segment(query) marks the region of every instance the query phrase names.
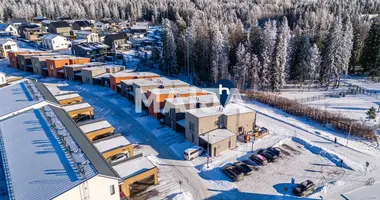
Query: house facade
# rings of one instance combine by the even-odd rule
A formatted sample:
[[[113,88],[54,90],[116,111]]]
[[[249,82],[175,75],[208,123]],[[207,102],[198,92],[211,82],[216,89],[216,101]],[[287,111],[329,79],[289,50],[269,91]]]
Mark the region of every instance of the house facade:
[[[76,39],[79,40],[85,40],[85,42],[100,42],[99,35],[100,34],[89,32],[91,31],[77,31],[76,33],[75,31]]]
[[[72,25],[72,30],[85,31],[90,31],[92,29],[92,25],[89,21],[85,20],[80,20],[82,21],[75,21]]]
[[[5,74],[1,72],[0,73],[0,87],[6,85],[7,81],[6,82]]]
[[[115,34],[112,34],[105,36],[104,41],[105,44],[111,47],[111,49],[118,49],[120,45],[121,45],[127,44],[128,40],[128,37],[123,33],[119,33]]]
[[[54,21],[56,22],[51,22],[48,27],[49,32],[53,34],[58,34],[64,36],[70,36],[71,26],[65,21]]]
[[[0,42],[0,56],[2,57],[6,57],[8,56],[8,52],[13,51],[18,51],[18,46],[16,42],[12,40],[5,39],[1,39]]]
[[[65,37],[55,34],[47,34],[49,35],[42,36],[41,39],[41,47],[45,49],[52,50],[57,50],[66,49],[70,47],[71,45],[70,41]]]
[[[18,35],[18,31],[16,27],[10,24],[0,24],[0,32],[1,32],[5,35],[6,32],[8,34],[6,35],[16,36]]]

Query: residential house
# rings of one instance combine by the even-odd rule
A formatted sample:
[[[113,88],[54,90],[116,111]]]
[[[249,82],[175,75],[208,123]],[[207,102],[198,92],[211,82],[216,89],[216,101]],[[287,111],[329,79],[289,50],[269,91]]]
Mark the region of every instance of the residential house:
[[[193,96],[185,97],[171,98],[165,99],[164,107],[162,112],[165,116],[165,124],[173,129],[177,131],[181,130],[184,131],[185,123],[185,114],[186,110],[198,108],[211,107],[219,106],[220,102],[218,98],[215,94],[208,94],[210,95]]]
[[[88,57],[92,59],[99,59],[96,61],[103,61],[105,56],[107,56],[111,51],[111,50],[109,46],[102,43],[96,42],[92,43],[88,43],[84,42],[85,43],[73,44],[72,47],[72,54],[77,56]]]
[[[71,28],[69,24],[65,21],[53,21],[55,22],[51,22],[48,27],[49,32],[53,34],[58,34],[64,36],[70,36]]]
[[[54,55],[52,55],[48,54],[50,55],[37,56],[33,56],[31,57],[31,61],[33,68],[33,73],[35,74],[39,74],[44,76],[48,76],[48,70],[46,62],[47,59],[60,58],[69,58],[73,56],[67,55],[58,55],[60,54]]]
[[[133,33],[146,33],[148,30],[149,23],[147,22],[137,22],[137,23],[130,27],[130,31]]]
[[[16,27],[10,24],[0,24],[0,34],[3,35],[16,36],[18,35],[18,31]]]
[[[156,78],[161,77],[158,74],[150,72],[135,72],[127,71],[124,71],[120,72],[110,75],[110,85],[113,90],[121,92],[121,89],[119,85],[120,85],[120,81],[123,80],[139,79]]]
[[[41,27],[35,24],[23,24],[19,26],[18,25],[18,30],[20,37],[27,39],[27,40],[36,41],[40,40],[40,36],[41,38],[45,33],[44,28]]]
[[[93,67],[89,68],[82,68],[81,71],[82,79],[82,83],[93,84],[93,78],[99,75],[104,74],[106,73],[106,69],[102,67]]]
[[[196,145],[202,146],[210,150],[209,155],[216,156],[226,150],[235,148],[237,135],[246,133],[254,129],[255,125],[256,111],[241,105],[230,103],[225,108],[221,107],[206,107],[193,109],[185,111],[185,122],[184,124],[186,139]]]
[[[104,43],[109,46],[112,48],[110,49],[117,49],[122,45],[127,44],[128,40],[128,37],[123,33],[116,33],[118,34],[114,34],[106,35],[104,39]]]
[[[94,23],[94,28],[99,32],[107,31],[109,29],[110,25],[111,24],[105,23],[107,22],[98,21]]]
[[[32,72],[33,72],[32,57],[37,56],[50,55],[50,53],[48,52],[44,52],[40,53],[38,52],[32,52],[29,54],[21,54],[17,55],[18,69],[25,71]],[[51,54],[52,56],[56,54]]]
[[[72,80],[76,80],[80,81],[82,80],[81,69],[83,68],[101,66],[106,65],[106,63],[98,62],[90,62],[88,63],[81,64],[77,64],[65,65],[64,68],[64,75],[66,79]]]
[[[18,66],[17,55],[22,54],[30,54],[41,53],[45,53],[47,52],[37,51],[32,52],[30,51],[9,51],[8,53],[9,63],[10,61],[10,66],[13,68],[18,68]]]
[[[210,94],[208,91],[203,90],[196,87],[185,87],[183,88],[154,89],[149,89],[146,95],[138,92],[135,95],[136,100],[136,105],[138,108],[142,108],[141,104],[139,103],[142,102],[148,109],[148,113],[154,117],[158,119],[163,118],[165,113],[164,114],[163,109],[165,106],[165,100],[169,98],[174,98],[194,96],[200,96]]]
[[[33,18],[33,22],[36,23],[40,23],[45,20],[48,20],[48,18],[41,16],[37,16]]]
[[[85,42],[90,42],[88,43],[95,42],[100,42],[99,35],[98,33],[93,33],[90,31],[77,31],[76,33],[75,31],[76,39],[79,40],[83,40]]]
[[[8,52],[11,51],[18,51],[18,46],[16,42],[12,40],[6,39],[0,39],[0,57],[6,57],[8,56]]]
[[[28,22],[26,18],[12,18],[8,19],[8,24],[10,24],[14,26],[15,27],[17,27],[21,25],[22,24],[27,24]]]
[[[74,64],[80,64],[89,63],[90,61],[90,59],[89,58],[77,57],[70,57],[68,58],[56,58],[48,59],[46,60],[46,64],[48,67],[48,75],[51,77],[58,77],[63,78],[64,76],[64,69],[63,69],[65,65]]]
[[[70,41],[65,37],[55,34],[48,34],[41,37],[41,47],[45,49],[51,50],[55,50],[68,49],[71,45]]]
[[[82,81],[84,83],[101,85],[109,87],[110,85],[110,74],[119,72],[124,70],[126,66],[116,65],[105,65],[103,66],[99,66],[88,68],[83,68],[81,69]]]
[[[92,25],[89,21],[85,20],[79,20],[81,21],[76,21],[72,24],[72,28],[73,30],[84,31],[91,31],[92,27]]]

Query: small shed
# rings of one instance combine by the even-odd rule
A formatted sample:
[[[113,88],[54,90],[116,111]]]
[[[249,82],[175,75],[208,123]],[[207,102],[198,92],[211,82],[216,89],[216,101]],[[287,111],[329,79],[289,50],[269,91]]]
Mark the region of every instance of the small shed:
[[[119,134],[114,134],[116,135],[109,136],[105,138],[97,140],[94,143],[95,147],[102,153],[104,158],[108,161],[108,160],[113,158],[114,157],[123,154],[128,156],[126,157],[130,157],[133,156],[133,146],[123,135]]]
[[[92,118],[93,120],[94,116],[94,109],[90,104],[82,102],[82,103],[66,105],[61,108],[64,109],[75,122],[77,122],[88,119]]]
[[[70,93],[68,94],[56,95],[55,97],[60,104],[60,105],[65,106],[65,105],[74,104],[82,102],[82,97],[77,93]]]

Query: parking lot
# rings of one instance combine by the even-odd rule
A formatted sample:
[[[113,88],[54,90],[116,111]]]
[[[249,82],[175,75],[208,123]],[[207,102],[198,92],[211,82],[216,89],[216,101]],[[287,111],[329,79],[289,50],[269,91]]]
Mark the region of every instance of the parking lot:
[[[260,199],[272,199],[276,196],[293,196],[292,192],[291,192],[294,187],[291,183],[291,179],[293,178],[296,184],[306,180],[310,180],[314,182],[316,186],[313,194],[307,196],[320,198],[321,193],[317,195],[312,195],[318,192],[326,193],[326,192],[331,193],[336,191],[329,191],[329,185],[333,185],[340,184],[340,180],[346,180],[359,181],[355,178],[361,175],[357,172],[347,169],[342,168],[324,157],[312,153],[302,145],[291,140],[286,140],[286,141],[275,146],[280,147],[282,154],[276,162],[270,162],[264,166],[258,166],[259,170],[257,171],[253,170],[251,175],[244,176],[243,180],[236,182],[234,182],[221,171],[223,166],[232,164],[232,162],[226,163],[220,167],[216,167],[208,171],[201,172],[201,176],[231,189],[229,193],[224,193],[224,196],[220,199],[235,198],[245,198],[247,194],[253,194],[252,191],[255,191],[255,197],[260,197]],[[248,154],[237,159],[240,161],[247,160],[252,153],[248,153]],[[265,195],[267,194],[278,194],[276,195]],[[286,187],[289,191],[284,191]]]

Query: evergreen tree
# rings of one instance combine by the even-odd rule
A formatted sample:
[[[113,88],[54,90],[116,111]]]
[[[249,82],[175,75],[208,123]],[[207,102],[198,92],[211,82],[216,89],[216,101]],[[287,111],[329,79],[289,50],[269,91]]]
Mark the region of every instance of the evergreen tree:
[[[164,67],[164,71],[167,75],[171,75],[177,73],[178,73],[177,57],[176,52],[177,49],[173,32],[172,31],[172,23],[170,20],[166,19],[163,22],[163,35],[164,35],[163,39],[164,43],[163,48]]]
[[[251,54],[250,60],[250,64],[248,68],[249,81],[249,85],[251,89],[256,90],[258,89],[258,87],[260,80],[258,73],[258,72],[260,68],[260,63],[257,56],[255,54]]]
[[[360,62],[362,66],[364,72],[366,72],[370,74],[371,75],[379,74],[380,72],[380,18],[378,17],[373,23],[371,26],[367,39],[365,41],[361,56]]]
[[[246,83],[248,66],[250,65],[250,56],[249,52],[246,51],[246,49],[243,44],[240,44],[236,53],[237,62],[234,68],[234,78],[237,84],[238,88],[243,89],[244,91]]]

